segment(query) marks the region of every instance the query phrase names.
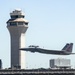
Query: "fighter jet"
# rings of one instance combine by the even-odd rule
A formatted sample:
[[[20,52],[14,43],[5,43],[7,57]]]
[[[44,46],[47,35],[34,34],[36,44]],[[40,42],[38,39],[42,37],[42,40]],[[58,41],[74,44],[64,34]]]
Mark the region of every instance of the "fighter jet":
[[[39,46],[30,45],[29,48],[22,48],[19,50],[29,51],[35,53],[33,52],[45,53],[43,54],[48,54],[61,55],[66,55],[75,54],[75,53],[72,53],[73,43],[67,43],[62,49],[61,51],[57,50],[51,50],[40,48],[39,47]]]

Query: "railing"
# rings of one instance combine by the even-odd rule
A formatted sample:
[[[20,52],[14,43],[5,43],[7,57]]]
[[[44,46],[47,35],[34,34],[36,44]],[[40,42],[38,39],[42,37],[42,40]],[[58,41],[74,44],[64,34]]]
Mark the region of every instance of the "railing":
[[[6,70],[4,69],[5,70],[0,70],[0,75],[5,74],[55,74],[53,75],[58,74],[75,74],[75,70],[74,69],[72,70],[73,69],[69,70],[71,69],[67,70],[38,70],[40,69],[36,70],[35,69],[33,70],[11,70],[13,69],[9,70],[11,69]]]

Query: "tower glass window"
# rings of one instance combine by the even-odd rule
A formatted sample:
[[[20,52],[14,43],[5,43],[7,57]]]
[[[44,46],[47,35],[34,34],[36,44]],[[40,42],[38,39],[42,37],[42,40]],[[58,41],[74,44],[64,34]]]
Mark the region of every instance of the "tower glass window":
[[[24,16],[20,15],[14,15],[10,17],[13,19],[18,18],[24,18]]]
[[[25,23],[25,25],[28,25],[28,23]]]
[[[16,26],[18,24],[15,22],[10,22],[11,27],[12,26]]]
[[[25,23],[21,22],[18,22],[18,25],[23,25]]]

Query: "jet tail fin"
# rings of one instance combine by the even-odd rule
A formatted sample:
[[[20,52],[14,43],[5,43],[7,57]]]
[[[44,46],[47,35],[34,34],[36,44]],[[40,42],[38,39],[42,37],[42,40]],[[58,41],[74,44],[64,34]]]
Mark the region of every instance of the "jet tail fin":
[[[67,47],[66,51],[68,52],[72,52],[73,47],[73,43],[69,43],[71,44]]]
[[[62,49],[62,50],[66,50],[69,45],[69,43],[67,43]]]
[[[68,42],[62,50],[64,51],[71,52],[72,52],[73,47],[73,43],[68,44]]]

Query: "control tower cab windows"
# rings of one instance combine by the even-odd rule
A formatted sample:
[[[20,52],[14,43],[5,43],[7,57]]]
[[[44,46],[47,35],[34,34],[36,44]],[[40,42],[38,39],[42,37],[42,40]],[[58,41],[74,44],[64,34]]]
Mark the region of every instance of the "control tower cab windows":
[[[15,15],[10,17],[13,19],[18,18],[24,18],[24,16],[20,15]]]
[[[21,25],[28,25],[28,23],[23,22],[19,22],[16,24]]]
[[[18,25],[23,25],[25,23],[21,22],[18,22]]]
[[[11,26],[23,25],[28,25],[28,23],[22,22],[11,22],[7,24]]]
[[[28,25],[28,23],[25,23],[25,25]]]
[[[10,22],[11,27],[12,26],[16,26],[18,24],[15,22]]]

